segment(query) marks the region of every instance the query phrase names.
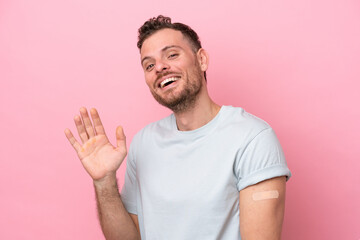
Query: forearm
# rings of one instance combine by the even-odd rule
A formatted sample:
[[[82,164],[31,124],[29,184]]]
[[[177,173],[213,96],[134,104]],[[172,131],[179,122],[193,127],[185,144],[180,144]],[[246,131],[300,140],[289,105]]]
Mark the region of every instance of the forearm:
[[[117,184],[116,175],[107,177],[100,181],[94,181],[94,185],[96,194],[98,213],[99,219],[101,226],[103,232],[107,240],[118,239],[140,239],[140,235],[136,228],[135,224],[128,213],[123,204],[119,193]]]

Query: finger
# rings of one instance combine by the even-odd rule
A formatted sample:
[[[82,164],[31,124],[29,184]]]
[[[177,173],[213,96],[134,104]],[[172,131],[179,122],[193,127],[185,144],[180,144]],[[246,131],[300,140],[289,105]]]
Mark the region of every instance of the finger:
[[[91,116],[94,126],[96,134],[104,134],[105,136],[105,131],[100,118],[98,113],[96,109],[94,108],[93,107],[90,111]]]
[[[70,130],[69,129],[65,129],[65,131],[64,131],[66,136],[70,143],[77,152],[79,152],[81,150],[81,146],[74,137]]]
[[[81,108],[80,109],[81,116],[85,127],[85,129],[89,137],[90,138],[95,136],[95,133],[90,119],[87,111],[86,108],[83,107]]]
[[[81,117],[77,115],[77,116],[74,117],[74,121],[80,138],[83,144],[84,143],[89,139],[89,138],[87,133],[85,129],[85,127],[81,119]]]
[[[126,150],[126,137],[124,133],[123,128],[120,126],[118,126],[116,130],[116,135],[117,145],[118,149],[120,147],[124,147]]]

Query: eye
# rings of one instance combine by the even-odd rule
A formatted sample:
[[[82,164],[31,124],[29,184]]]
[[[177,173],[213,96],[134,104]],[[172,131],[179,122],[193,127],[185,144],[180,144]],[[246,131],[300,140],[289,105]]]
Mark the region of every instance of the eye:
[[[170,59],[175,58],[180,54],[174,53],[172,54],[171,54],[167,57]]]
[[[151,69],[154,65],[154,64],[150,64],[146,66],[146,70],[149,70],[147,71],[151,70]]]

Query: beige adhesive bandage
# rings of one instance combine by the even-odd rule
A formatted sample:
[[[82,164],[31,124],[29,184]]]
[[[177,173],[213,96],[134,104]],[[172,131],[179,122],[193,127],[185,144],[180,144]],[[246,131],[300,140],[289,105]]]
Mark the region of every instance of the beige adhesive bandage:
[[[252,195],[252,199],[255,201],[270,199],[278,198],[279,196],[279,192],[276,190],[270,190],[272,191],[267,191],[257,192]]]

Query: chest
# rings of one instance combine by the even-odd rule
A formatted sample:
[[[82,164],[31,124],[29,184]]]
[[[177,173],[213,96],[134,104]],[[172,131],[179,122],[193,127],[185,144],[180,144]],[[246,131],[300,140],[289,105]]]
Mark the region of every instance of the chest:
[[[188,202],[201,205],[205,203],[216,206],[221,206],[222,201],[225,203],[229,198],[237,197],[238,193],[236,186],[237,181],[233,169],[238,149],[235,144],[225,144],[220,140],[215,137],[213,138],[203,139],[196,141],[180,141],[176,142],[162,141],[155,141],[150,143],[137,157],[137,178],[141,195],[158,203],[184,204]]]

